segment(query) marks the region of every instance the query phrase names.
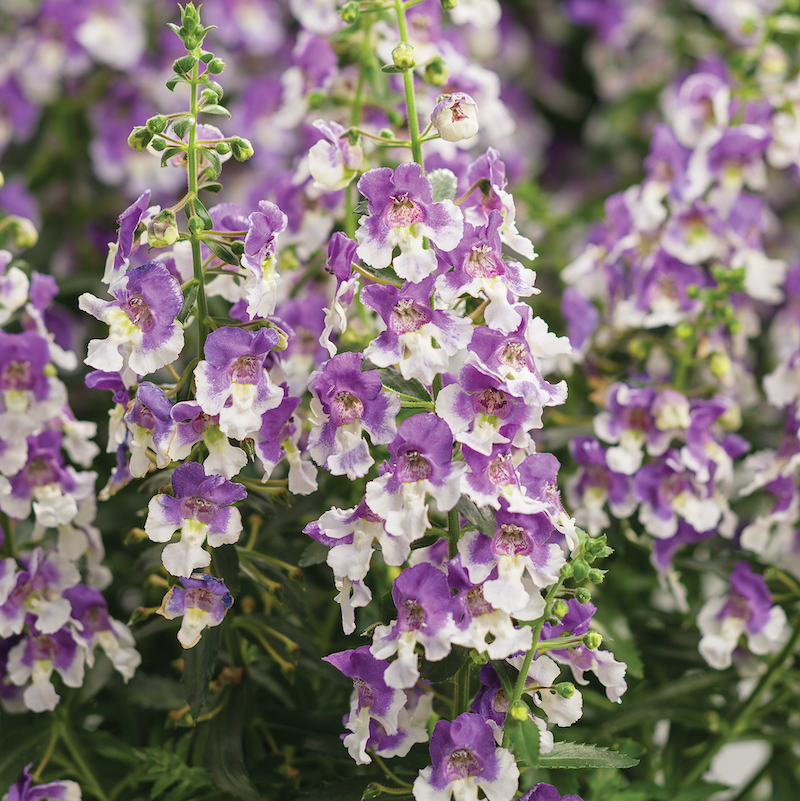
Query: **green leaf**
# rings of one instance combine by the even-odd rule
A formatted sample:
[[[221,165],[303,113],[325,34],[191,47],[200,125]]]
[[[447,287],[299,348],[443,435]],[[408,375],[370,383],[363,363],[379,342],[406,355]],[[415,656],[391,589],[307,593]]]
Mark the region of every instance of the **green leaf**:
[[[239,589],[239,563],[238,552],[235,544],[224,544],[213,548],[213,562],[219,576],[227,587],[229,591],[234,597],[238,595]]]
[[[380,368],[377,371],[384,386],[397,392],[423,402],[432,403],[433,399],[431,395],[421,382],[417,379],[405,380],[398,371],[387,368]]]
[[[556,743],[552,751],[547,754],[540,755],[538,766],[544,768],[559,768],[570,769],[593,768],[629,768],[638,764],[639,760],[610,750],[592,745],[567,742]]]
[[[242,687],[234,687],[228,700],[221,712],[215,718],[212,725],[212,731],[208,749],[209,772],[215,784],[227,794],[243,801],[262,801],[262,797],[251,782],[245,765],[242,747],[242,738],[244,711],[244,695]]]
[[[214,173],[214,177],[218,176],[221,172],[222,168],[221,161],[218,153],[214,150],[210,148],[203,148],[203,155],[209,162]]]
[[[474,502],[466,495],[462,495],[455,508],[465,519],[468,524],[490,537],[494,537],[497,530],[497,524],[494,510],[490,507],[486,507],[478,508]]]
[[[178,139],[183,139],[184,137],[195,122],[192,117],[184,117],[173,123],[173,130]]]
[[[215,115],[223,115],[229,117],[231,116],[230,112],[226,108],[222,106],[217,104],[205,106],[200,109],[201,113],[202,112]]]
[[[202,221],[205,230],[209,230],[213,228],[213,222],[208,212],[203,204],[197,199],[193,200],[194,212]]]
[[[198,189],[216,194],[222,190],[222,184],[218,182],[210,181],[200,185]]]
[[[304,550],[297,565],[302,568],[324,563],[326,560],[329,548],[316,540],[312,540]]]
[[[539,729],[531,718],[521,721],[514,720],[508,715],[506,726],[514,754],[518,762],[528,767],[536,767],[540,758],[539,754],[540,738]]]
[[[368,214],[369,210],[369,202],[367,198],[361,198],[353,210],[353,213],[359,215]]]
[[[185,323],[193,310],[199,291],[198,283],[192,283],[187,289],[180,311],[177,318],[180,323]]]
[[[174,91],[175,87],[180,83],[189,83],[189,80],[185,77],[181,75],[175,75],[166,81],[166,86],[170,91]]]
[[[401,73],[408,72],[408,70],[403,68],[398,67],[392,64],[393,65],[386,65],[381,67],[381,71],[385,73],[392,74],[396,74]]]
[[[454,645],[449,655],[443,659],[435,662],[426,661],[423,657],[419,661],[419,671],[422,679],[434,683],[439,683],[447,680],[453,677],[466,661],[469,657],[470,649],[466,648],[462,646]]]
[[[161,160],[161,166],[164,167],[169,159],[178,154],[185,152],[183,148],[172,147],[167,149],[162,153]]]
[[[240,262],[239,259],[230,247],[215,240],[207,239],[209,240],[203,240],[205,245],[220,259],[224,262],[232,265],[239,266]]]
[[[52,722],[48,717],[37,716],[33,720],[29,720],[24,728],[10,726],[8,717],[3,717],[2,735],[0,735],[0,788],[9,788],[19,777],[24,766],[30,762],[38,762],[45,749]]]
[[[457,192],[457,179],[454,173],[450,169],[441,168],[432,171],[426,175],[431,184],[433,189],[433,201],[438,202],[444,200],[455,200]]]
[[[191,714],[195,721],[198,717],[207,697],[209,686],[221,640],[221,625],[204,630],[198,643],[193,648],[187,649],[184,655],[184,664],[183,679],[186,691],[186,700],[189,705]]]

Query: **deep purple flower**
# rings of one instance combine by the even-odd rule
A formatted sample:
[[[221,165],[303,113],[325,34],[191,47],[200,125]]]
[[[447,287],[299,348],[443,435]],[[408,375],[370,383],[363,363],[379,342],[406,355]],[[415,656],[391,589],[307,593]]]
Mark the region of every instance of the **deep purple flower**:
[[[151,193],[148,189],[130,206],[118,217],[118,232],[117,243],[109,243],[109,252],[103,278],[103,282],[110,285],[123,276],[130,265],[130,258],[139,246],[134,237],[135,232],[149,204]]]

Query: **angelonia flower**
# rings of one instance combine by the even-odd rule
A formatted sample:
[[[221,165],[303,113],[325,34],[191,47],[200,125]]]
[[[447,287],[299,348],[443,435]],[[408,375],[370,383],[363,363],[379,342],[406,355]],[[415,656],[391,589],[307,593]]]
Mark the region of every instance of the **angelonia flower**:
[[[447,96],[442,97],[431,114],[431,123],[444,141],[455,142],[472,138],[478,132],[477,105],[473,99],[467,93],[457,92]]]
[[[166,594],[158,611],[163,617],[171,620],[182,616],[181,624],[177,637],[182,647],[187,649],[192,647],[198,643],[204,629],[219,625],[233,602],[231,595],[223,582],[207,573],[181,577],[180,581],[183,587],[175,585]]]
[[[30,772],[33,762],[24,767],[19,779],[11,786],[8,792],[2,797],[2,801],[81,801],[82,797],[80,786],[76,782],[69,780],[59,780],[33,786],[33,778]]]

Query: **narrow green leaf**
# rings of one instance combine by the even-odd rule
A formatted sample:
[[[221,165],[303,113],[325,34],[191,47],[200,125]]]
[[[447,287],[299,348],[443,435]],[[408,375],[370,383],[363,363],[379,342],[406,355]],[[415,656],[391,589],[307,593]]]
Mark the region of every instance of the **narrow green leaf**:
[[[477,529],[488,536],[492,537],[496,534],[497,528],[495,513],[491,507],[486,507],[478,508],[474,502],[466,495],[462,495],[455,508],[465,519],[469,525]]]
[[[181,324],[185,323],[193,309],[198,295],[199,289],[197,283],[192,283],[187,289],[184,300],[177,318]]]
[[[382,368],[377,370],[383,384],[386,387],[407,396],[429,403],[433,402],[433,398],[421,382],[417,379],[405,380],[398,371],[387,368]]]
[[[540,740],[539,729],[531,718],[521,721],[515,721],[509,715],[506,724],[513,751],[518,763],[530,768],[538,765],[540,757]]]
[[[202,220],[205,230],[209,230],[213,228],[213,222],[208,212],[203,204],[196,198],[193,203],[194,209],[194,213]]]
[[[549,768],[579,769],[584,768],[629,768],[638,764],[639,760],[610,750],[592,745],[567,742],[556,743],[551,752],[539,756],[538,767]]]
[[[183,678],[186,691],[186,700],[189,705],[191,714],[195,721],[198,717],[207,697],[209,686],[221,640],[221,625],[215,627],[204,629],[199,642],[193,648],[185,650]]]
[[[398,67],[392,64],[393,65],[386,65],[381,67],[381,71],[385,73],[391,74],[395,74],[407,72],[409,70],[402,68]]]
[[[242,741],[244,702],[244,690],[240,687],[234,687],[224,708],[214,720],[208,749],[209,771],[214,783],[227,794],[244,801],[262,801],[262,797],[251,782],[245,765],[242,747]]]
[[[231,116],[230,112],[224,107],[217,104],[202,107],[200,110],[202,112],[215,115],[223,115],[229,117]]]
[[[203,240],[205,245],[220,259],[225,263],[237,266],[240,264],[239,259],[230,247],[215,240],[207,239],[209,240]]]

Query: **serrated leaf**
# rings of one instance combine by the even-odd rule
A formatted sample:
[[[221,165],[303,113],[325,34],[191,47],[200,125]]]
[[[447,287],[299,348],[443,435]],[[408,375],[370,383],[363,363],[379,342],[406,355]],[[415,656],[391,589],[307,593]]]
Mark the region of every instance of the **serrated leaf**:
[[[521,721],[514,720],[508,715],[506,726],[515,756],[518,762],[524,763],[526,767],[536,767],[539,761],[540,745],[540,738],[539,729],[531,718]]]
[[[457,179],[455,175],[451,170],[445,168],[441,168],[432,171],[426,175],[431,184],[433,191],[433,201],[438,202],[444,200],[455,200],[457,191]]]
[[[354,209],[353,208],[353,213],[359,215],[368,214],[369,210],[369,202],[367,198],[362,198],[356,205]]]
[[[209,772],[215,784],[227,794],[245,801],[262,801],[262,796],[253,785],[248,775],[244,760],[242,745],[242,738],[244,711],[244,690],[240,687],[234,687],[228,700],[220,714],[215,718],[208,749]]]
[[[162,153],[161,160],[161,166],[164,167],[169,159],[178,154],[184,152],[183,148],[171,147],[173,148],[168,148]]]
[[[178,139],[183,139],[191,127],[195,123],[192,117],[184,117],[173,123],[172,128]]]
[[[397,392],[412,398],[425,402],[432,403],[433,399],[429,392],[418,379],[405,380],[398,371],[387,368],[379,368],[377,371],[384,386]]]
[[[456,510],[464,517],[468,524],[490,537],[494,537],[497,530],[497,526],[495,512],[490,506],[479,508],[467,495],[462,495],[455,507]]]
[[[204,630],[198,643],[192,648],[185,650],[184,661],[183,679],[186,691],[186,700],[189,705],[191,715],[195,721],[198,717],[207,697],[209,686],[221,640],[221,625]]]
[[[464,664],[469,657],[470,649],[466,648],[462,646],[454,645],[449,655],[443,659],[435,662],[428,661],[423,658],[419,658],[419,671],[422,679],[433,683],[439,683],[452,678]]]
[[[324,563],[326,560],[329,548],[316,540],[312,540],[306,547],[299,560],[298,566],[302,568]]]
[[[209,240],[203,240],[205,245],[220,259],[225,263],[237,266],[240,264],[239,259],[230,247],[215,240],[207,239]]]
[[[212,104],[214,105],[203,106],[200,110],[201,112],[216,115],[223,115],[229,117],[231,116],[230,112],[224,107],[218,104]]]
[[[556,743],[551,753],[539,755],[538,767],[553,769],[612,768],[629,768],[638,764],[639,760],[608,749],[586,744],[566,742]]]
[[[180,311],[177,317],[178,321],[182,324],[186,322],[193,309],[199,292],[199,288],[197,283],[193,283],[188,288],[188,290],[184,298]]]

